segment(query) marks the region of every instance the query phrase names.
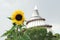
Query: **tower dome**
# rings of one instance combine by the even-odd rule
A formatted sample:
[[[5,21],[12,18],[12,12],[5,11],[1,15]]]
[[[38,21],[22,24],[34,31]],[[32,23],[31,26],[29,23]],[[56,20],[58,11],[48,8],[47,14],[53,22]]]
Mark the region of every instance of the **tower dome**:
[[[27,28],[36,27],[36,26],[39,27],[44,27],[48,29],[46,30],[50,30],[50,29],[52,26],[45,23],[45,19],[40,16],[39,15],[38,9],[36,5],[33,11],[32,17],[30,17],[29,21],[28,19],[26,24]]]

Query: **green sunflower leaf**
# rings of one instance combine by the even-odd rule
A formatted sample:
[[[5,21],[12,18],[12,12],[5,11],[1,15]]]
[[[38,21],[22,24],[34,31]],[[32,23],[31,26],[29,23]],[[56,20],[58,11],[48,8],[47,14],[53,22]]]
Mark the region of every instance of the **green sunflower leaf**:
[[[1,36],[2,37],[10,34],[15,30],[16,26],[13,26],[12,28]]]

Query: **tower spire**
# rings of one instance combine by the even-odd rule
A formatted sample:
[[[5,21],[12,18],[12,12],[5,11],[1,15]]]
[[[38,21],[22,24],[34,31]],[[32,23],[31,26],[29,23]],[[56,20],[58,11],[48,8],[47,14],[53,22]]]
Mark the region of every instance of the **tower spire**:
[[[34,9],[37,10],[39,9],[37,7],[36,4]]]
[[[37,6],[35,4],[35,8],[34,8],[32,16],[39,16],[39,14]]]

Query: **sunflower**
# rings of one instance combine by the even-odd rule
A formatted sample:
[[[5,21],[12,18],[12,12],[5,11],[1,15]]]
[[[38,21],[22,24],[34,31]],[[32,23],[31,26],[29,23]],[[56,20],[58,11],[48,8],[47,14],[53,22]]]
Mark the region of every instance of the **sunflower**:
[[[24,16],[24,12],[21,10],[17,10],[14,12],[13,13],[11,17],[12,22],[18,25],[22,25],[25,19]]]

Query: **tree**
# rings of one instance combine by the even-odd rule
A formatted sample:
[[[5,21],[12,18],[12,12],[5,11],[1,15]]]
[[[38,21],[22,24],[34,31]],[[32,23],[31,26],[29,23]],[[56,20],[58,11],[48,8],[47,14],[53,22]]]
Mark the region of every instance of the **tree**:
[[[47,33],[47,30],[44,28],[38,27],[34,27],[29,29],[28,28],[25,32],[25,34],[27,34],[30,38],[32,40],[44,40],[45,37]]]
[[[56,33],[57,34],[54,34],[56,40],[60,40],[60,34]]]

